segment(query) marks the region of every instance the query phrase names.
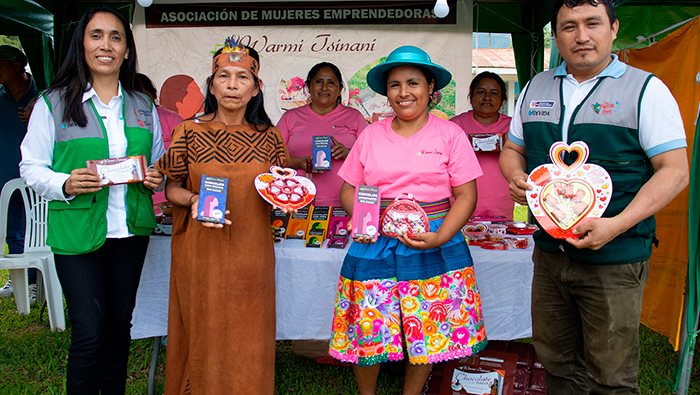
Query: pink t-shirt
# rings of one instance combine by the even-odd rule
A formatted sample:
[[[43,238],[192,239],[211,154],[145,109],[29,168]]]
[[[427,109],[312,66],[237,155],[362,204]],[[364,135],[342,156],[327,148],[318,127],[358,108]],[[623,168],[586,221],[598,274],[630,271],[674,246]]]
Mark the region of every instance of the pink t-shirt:
[[[468,138],[460,128],[452,122],[430,115],[426,125],[407,139],[395,133],[391,127],[392,118],[372,123],[358,139],[338,174],[345,181],[354,186],[358,184],[380,186],[381,198],[394,198],[403,193],[411,193],[420,202],[432,202],[453,197],[452,187],[462,185],[479,177],[482,172]]]
[[[339,105],[331,112],[322,116],[314,112],[308,105],[290,110],[284,113],[277,125],[288,148],[290,156],[295,157],[311,156],[313,152],[313,136],[320,135],[331,135],[337,140],[348,148],[352,148],[357,138],[367,125],[366,121],[362,116],[360,112],[350,107]],[[312,179],[317,188],[317,192],[315,204],[321,206],[340,206],[339,194],[343,181],[337,174],[344,161],[331,158],[331,170],[312,175]],[[299,175],[306,176],[305,170],[296,169]]]
[[[179,125],[184,119],[178,114],[162,106],[156,106],[162,133],[164,146],[167,151],[170,143],[172,133],[175,127]],[[166,202],[164,191],[154,193],[153,198],[154,206],[161,202]],[[156,214],[160,213],[159,209],[155,206]]]
[[[513,202],[510,197],[508,181],[501,174],[498,162],[500,152],[476,152],[476,154],[483,171],[484,176],[477,179],[478,199],[476,208],[473,215],[490,217],[500,215],[512,220],[513,210]],[[488,125],[483,125],[474,119],[472,109],[451,119],[468,134],[493,133],[508,133],[511,117],[500,113],[498,122]],[[504,135],[504,142],[508,138]]]
[[[167,151],[169,146],[172,133],[175,127],[177,127],[182,121],[183,123],[183,118],[178,114],[162,106],[156,106],[161,126],[162,133],[163,137],[164,146]]]

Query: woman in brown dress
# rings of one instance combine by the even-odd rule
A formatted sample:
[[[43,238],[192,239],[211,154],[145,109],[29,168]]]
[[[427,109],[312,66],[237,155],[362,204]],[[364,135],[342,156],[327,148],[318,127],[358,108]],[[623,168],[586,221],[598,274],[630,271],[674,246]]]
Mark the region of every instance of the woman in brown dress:
[[[274,249],[269,221],[270,206],[259,196],[254,186],[255,175],[268,172],[271,165],[284,166],[289,155],[278,130],[273,126],[263,107],[262,81],[258,79],[259,55],[253,50],[227,38],[225,47],[215,53],[204,104],[205,115],[184,121],[174,131],[169,149],[156,166],[167,176],[166,196],[173,204],[172,256],[165,394],[192,394],[198,395],[236,393],[272,395],[274,391],[275,335],[276,328],[275,313]],[[202,175],[228,178],[225,224],[215,224],[196,221]]]

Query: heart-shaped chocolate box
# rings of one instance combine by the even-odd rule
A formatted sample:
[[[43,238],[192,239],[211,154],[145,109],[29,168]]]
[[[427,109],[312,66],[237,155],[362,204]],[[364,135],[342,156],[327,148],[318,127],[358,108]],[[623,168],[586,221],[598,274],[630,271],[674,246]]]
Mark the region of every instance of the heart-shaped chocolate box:
[[[585,142],[577,141],[569,145],[563,142],[554,143],[550,149],[550,157],[553,163],[541,165],[535,168],[530,174],[527,181],[534,189],[527,192],[527,199],[530,209],[542,228],[553,237],[559,239],[580,237],[572,232],[577,226],[602,216],[609,203],[613,188],[610,177],[606,170],[598,165],[586,163],[589,155],[589,148]],[[570,164],[564,163],[564,153],[577,153],[577,158]]]

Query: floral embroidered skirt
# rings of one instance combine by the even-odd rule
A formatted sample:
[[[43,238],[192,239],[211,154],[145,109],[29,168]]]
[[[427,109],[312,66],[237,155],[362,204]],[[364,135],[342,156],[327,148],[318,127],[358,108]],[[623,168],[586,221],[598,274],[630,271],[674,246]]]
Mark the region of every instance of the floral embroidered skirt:
[[[471,255],[462,235],[458,233],[446,244],[438,248],[427,250],[417,250],[406,246],[395,238],[381,237],[373,244],[352,244],[344,261],[339,280],[330,351],[331,356],[341,361],[366,366],[390,360],[403,360],[405,346],[411,364],[429,364],[474,355],[483,349],[487,343],[483,320],[480,298],[475,280]],[[443,218],[430,221],[431,231],[435,231],[442,222]]]

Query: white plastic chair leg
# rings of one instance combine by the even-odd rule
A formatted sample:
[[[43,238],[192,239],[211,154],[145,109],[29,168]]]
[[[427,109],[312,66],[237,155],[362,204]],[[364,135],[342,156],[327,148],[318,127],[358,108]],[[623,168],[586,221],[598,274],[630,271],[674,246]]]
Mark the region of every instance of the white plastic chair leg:
[[[12,281],[13,291],[15,298],[17,307],[19,314],[23,314],[28,315],[30,311],[29,295],[28,290],[28,283],[27,268],[21,269],[9,269],[10,277]]]
[[[65,316],[64,312],[62,288],[58,278],[54,262],[51,256],[47,261],[47,265],[44,278],[44,284],[47,298],[47,304],[51,328],[53,330],[57,329],[63,331],[65,330]]]

